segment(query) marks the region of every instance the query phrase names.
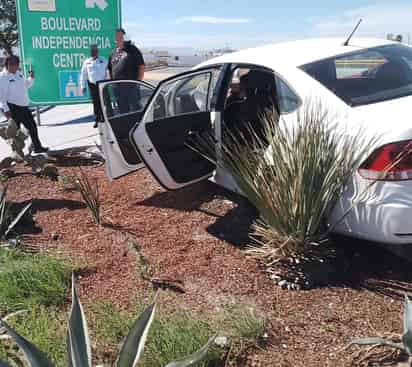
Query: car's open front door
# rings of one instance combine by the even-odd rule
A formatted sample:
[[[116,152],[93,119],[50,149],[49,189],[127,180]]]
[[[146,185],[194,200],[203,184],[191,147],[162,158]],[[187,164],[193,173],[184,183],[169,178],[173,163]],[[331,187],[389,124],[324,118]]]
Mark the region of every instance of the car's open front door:
[[[131,143],[129,138],[130,132],[135,125],[140,122],[145,107],[153,93],[155,87],[148,83],[139,81],[121,80],[115,81],[104,81],[99,83],[99,96],[102,108],[104,118],[104,122],[99,124],[99,130],[103,152],[106,162],[106,172],[109,178],[114,179],[123,176],[140,168],[144,167],[141,159]]]
[[[222,73],[222,68],[218,67],[211,68],[188,72],[162,82],[155,91],[146,109],[140,124],[133,129],[131,138],[146,165],[162,186],[171,190],[175,190],[210,177],[213,173],[215,166],[212,162],[196,151],[193,147],[194,137],[199,134],[211,134],[215,119],[220,118],[220,112],[214,110],[214,101]]]

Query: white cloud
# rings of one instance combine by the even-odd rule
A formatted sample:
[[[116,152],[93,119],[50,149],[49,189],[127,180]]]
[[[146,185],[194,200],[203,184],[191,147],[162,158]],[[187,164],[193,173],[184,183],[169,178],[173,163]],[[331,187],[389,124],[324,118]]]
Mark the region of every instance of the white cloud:
[[[241,24],[250,23],[251,21],[250,19],[244,18],[228,18],[224,17],[202,16],[190,16],[188,17],[182,17],[177,19],[172,23],[177,24],[181,24],[189,22],[192,23],[215,24]]]
[[[252,35],[237,33],[218,33],[213,35],[198,33],[165,33],[143,32],[130,29],[129,34],[134,41],[139,47],[148,48],[154,47],[159,48],[171,47],[172,48],[186,48],[205,49],[220,48],[228,46],[236,49],[259,46],[260,45],[275,43],[285,39],[286,38],[279,34],[266,34]]]
[[[188,48],[203,49],[220,48],[228,46],[236,49],[249,47],[253,47],[259,45],[274,43],[286,38],[283,34],[276,33],[259,34],[253,33],[235,32],[231,31],[225,32],[213,32],[213,34],[199,31],[197,32],[176,32],[171,28],[171,32],[151,32],[147,31],[145,25],[140,22],[128,21],[124,23],[124,27],[131,38],[139,47],[146,48],[168,48]]]
[[[384,2],[364,7],[352,9],[345,12],[339,16],[328,17],[320,19],[314,19],[311,34],[318,36],[340,36],[349,35],[357,23],[360,18],[364,19],[356,34],[360,36],[370,36],[384,38],[388,33],[401,34],[407,35],[412,29],[411,17],[412,11],[412,4],[403,4],[395,2]]]

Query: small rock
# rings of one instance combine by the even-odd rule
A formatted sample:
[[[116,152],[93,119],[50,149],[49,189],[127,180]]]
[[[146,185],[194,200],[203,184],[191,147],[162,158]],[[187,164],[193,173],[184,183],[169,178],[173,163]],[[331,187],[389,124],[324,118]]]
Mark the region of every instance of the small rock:
[[[4,169],[0,171],[0,176],[2,176],[4,178],[9,178],[14,177],[15,173],[12,169]]]
[[[214,342],[218,347],[223,348],[227,347],[229,344],[228,338],[224,336],[220,336],[215,338]]]
[[[13,162],[13,159],[11,157],[7,157],[3,159],[0,163],[0,169],[6,169],[11,167]]]
[[[281,278],[279,275],[273,274],[270,276],[270,279],[275,280],[280,280]]]
[[[280,286],[281,288],[285,288],[283,287],[287,286],[287,282],[286,280],[282,280],[278,282],[278,286]]]
[[[47,177],[53,180],[57,181],[59,176],[57,167],[52,164],[46,164],[42,167],[41,171],[41,175],[45,177]]]

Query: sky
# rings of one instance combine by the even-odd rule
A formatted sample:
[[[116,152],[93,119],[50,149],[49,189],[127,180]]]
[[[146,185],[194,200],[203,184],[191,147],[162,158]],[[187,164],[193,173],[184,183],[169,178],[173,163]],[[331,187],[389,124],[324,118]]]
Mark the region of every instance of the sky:
[[[292,40],[312,37],[335,36],[344,36],[350,33],[359,19],[364,19],[356,35],[385,38],[386,33],[403,34],[406,40],[410,31],[412,43],[412,0],[389,0],[385,1],[351,0],[340,1],[300,0],[187,0],[122,0],[122,10],[123,26],[138,46],[145,48],[178,48],[209,49],[227,47],[239,49],[287,40]]]

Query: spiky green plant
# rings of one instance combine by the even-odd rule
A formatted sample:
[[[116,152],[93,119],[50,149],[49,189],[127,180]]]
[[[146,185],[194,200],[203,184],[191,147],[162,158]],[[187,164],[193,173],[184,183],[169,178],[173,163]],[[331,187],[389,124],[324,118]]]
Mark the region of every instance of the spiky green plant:
[[[357,345],[363,346],[370,345],[381,346],[385,346],[399,350],[409,356],[410,365],[412,365],[412,306],[409,298],[405,295],[404,307],[403,326],[403,332],[400,343],[395,342],[389,339],[380,337],[375,337],[361,338],[352,340],[348,346]]]
[[[295,123],[286,122],[273,110],[266,110],[260,117],[260,121],[263,126],[263,133],[257,133],[250,125],[245,134],[226,131],[217,157],[211,149],[215,145],[210,137],[203,137],[191,143],[192,147],[231,174],[240,190],[258,210],[260,215],[253,228],[253,238],[257,245],[252,248],[250,252],[266,259],[269,264],[286,257],[298,257],[321,242],[327,231],[325,220],[340,195],[346,183],[365,158],[371,142],[366,141],[360,131],[356,136],[339,130],[338,118],[330,114],[319,103],[309,102],[298,113]]]
[[[92,367],[92,362],[91,347],[86,318],[80,301],[76,292],[74,274],[72,277],[72,305],[69,317],[67,336],[67,358],[69,367]],[[136,367],[142,354],[150,327],[154,318],[155,310],[155,303],[146,308],[132,326],[127,336],[121,346],[115,365],[118,367]],[[26,358],[26,361],[30,367],[53,367],[53,364],[45,353],[40,350],[33,344],[19,334],[3,320],[0,320],[0,327],[4,328],[8,334],[18,346]],[[212,337],[206,345],[193,354],[183,359],[169,363],[166,367],[187,367],[194,366],[206,358],[210,349],[214,343],[215,337]],[[0,361],[0,366],[10,366],[6,361]]]
[[[75,181],[77,188],[80,193],[96,224],[101,225],[101,210],[100,212],[101,205],[98,182],[96,178],[92,181],[81,168],[79,170],[80,174]]]
[[[0,239],[5,239],[13,230],[26,213],[27,213],[31,206],[31,203],[27,204],[24,208],[14,216],[11,213],[10,209],[10,205],[6,199],[7,191],[7,187],[4,187],[0,194]]]

